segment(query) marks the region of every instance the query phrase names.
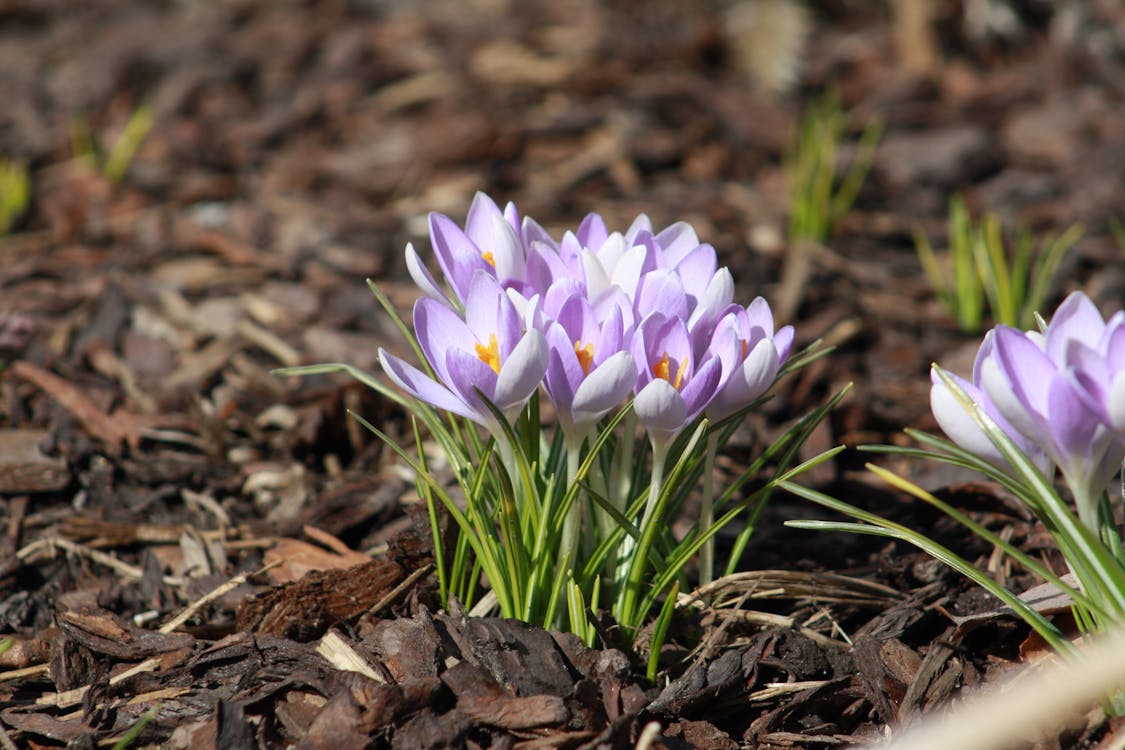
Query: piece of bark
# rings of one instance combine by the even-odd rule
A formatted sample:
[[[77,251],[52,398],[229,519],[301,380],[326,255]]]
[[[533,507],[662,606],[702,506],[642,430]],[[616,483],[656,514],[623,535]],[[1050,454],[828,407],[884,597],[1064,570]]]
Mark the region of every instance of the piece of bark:
[[[53,492],[64,488],[72,481],[65,460],[44,455],[38,447],[47,436],[47,431],[34,429],[2,429],[0,433],[0,493],[7,494]]]
[[[333,624],[360,615],[381,599],[405,577],[403,569],[395,563],[384,560],[373,560],[344,570],[311,571],[297,581],[279,586],[245,601],[236,615],[236,627],[241,630],[277,635],[299,641],[310,641],[321,637]]]
[[[488,725],[511,730],[520,730],[561,724],[567,721],[569,714],[561,697],[550,695],[515,696],[506,694],[502,687],[486,672],[463,660],[443,673],[441,679],[457,697],[457,708],[474,720]]]
[[[60,628],[67,636],[95,653],[108,655],[123,660],[139,660],[153,655],[177,650],[192,645],[194,638],[186,634],[166,634],[137,628],[110,612],[91,608],[57,612],[57,621]]]
[[[95,404],[93,400],[77,387],[66,380],[27,361],[18,361],[11,364],[9,369],[14,375],[30,382],[60,403],[78,422],[91,435],[104,443],[104,447],[112,454],[118,453],[123,443],[130,437],[126,429],[118,422],[114,420]]]

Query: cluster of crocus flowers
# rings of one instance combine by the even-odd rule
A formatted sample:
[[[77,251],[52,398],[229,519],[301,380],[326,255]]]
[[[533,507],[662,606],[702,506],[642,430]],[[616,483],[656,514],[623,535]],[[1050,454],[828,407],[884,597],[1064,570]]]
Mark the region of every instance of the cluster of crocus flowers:
[[[718,267],[714,247],[700,241],[691,226],[681,221],[657,233],[643,214],[624,232],[610,232],[601,216],[591,214],[558,241],[509,203],[502,211],[487,195],[477,193],[463,228],[444,215],[432,214],[429,225],[434,254],[449,291],[441,287],[412,245],[406,249],[407,268],[423,294],[414,307],[414,331],[434,377],[380,349],[380,359],[387,376],[415,398],[472,420],[499,436],[501,427],[481,399],[486,397],[510,421],[543,386],[570,446],[580,445],[601,418],[633,396],[637,419],[645,427],[658,456],[688,426],[705,413],[717,419],[735,412],[764,395],[788,356],[794,339],[792,326],[776,330],[769,306],[761,297],[745,308],[733,302],[734,282],[728,269]]]
[[[946,374],[1048,477],[1056,466],[1073,494],[1080,519],[1092,529],[1097,527],[1098,504],[1125,458],[1125,311],[1117,311],[1107,321],[1084,293],[1074,292],[1064,300],[1043,330],[1026,332],[1000,325],[987,334],[976,357],[971,382]],[[972,414],[963,408],[935,367],[931,397],[932,408],[941,427],[956,444],[1003,466],[1004,458]]]

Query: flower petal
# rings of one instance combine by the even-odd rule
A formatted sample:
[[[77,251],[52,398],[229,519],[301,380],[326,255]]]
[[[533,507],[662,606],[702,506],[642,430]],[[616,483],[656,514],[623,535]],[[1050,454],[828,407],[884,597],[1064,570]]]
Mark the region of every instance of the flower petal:
[[[655,378],[644,387],[636,396],[633,403],[637,417],[648,430],[663,433],[675,433],[682,429],[687,419],[687,408],[681,395],[671,384],[661,378]]]
[[[434,251],[447,282],[456,294],[459,301],[465,301],[474,272],[479,269],[492,274],[492,269],[481,255],[481,252],[466,234],[450,219],[442,214],[435,213],[430,215],[430,236]]]
[[[446,387],[438,383],[413,366],[380,348],[378,354],[383,370],[392,381],[402,389],[418,400],[425,402],[438,409],[442,409],[483,424],[481,417],[470,408]]]
[[[405,250],[405,256],[408,273],[422,292],[427,296],[447,306],[451,305],[449,299],[437,284],[430,272],[426,267],[412,244],[408,243]]]
[[[636,367],[632,357],[628,352],[620,351],[610,357],[585,377],[574,394],[573,411],[575,422],[582,423],[595,421],[611,409],[623,402],[631,390],[636,378]]]
[[[450,308],[430,298],[421,298],[415,304],[413,318],[415,333],[423,353],[441,381],[449,383],[449,374],[447,370],[445,353],[451,348],[458,348],[470,346],[474,343],[474,336],[461,318]]]
[[[1056,310],[1045,332],[1046,342],[1046,353],[1055,364],[1061,368],[1067,363],[1068,349],[1072,342],[1080,342],[1092,348],[1096,347],[1105,327],[1105,322],[1096,306],[1084,293],[1077,291],[1070,294]]]
[[[537,330],[529,330],[522,338],[502,365],[495,386],[495,404],[511,418],[510,411],[522,407],[544,378],[548,363],[549,351],[546,339],[542,333]]]
[[[1006,461],[984,431],[942,380],[935,369],[931,371],[932,384],[930,397],[931,409],[939,425],[945,434],[956,444],[967,451],[1000,465],[1006,465]],[[982,391],[953,373],[946,373],[975,403],[980,404],[985,397]]]

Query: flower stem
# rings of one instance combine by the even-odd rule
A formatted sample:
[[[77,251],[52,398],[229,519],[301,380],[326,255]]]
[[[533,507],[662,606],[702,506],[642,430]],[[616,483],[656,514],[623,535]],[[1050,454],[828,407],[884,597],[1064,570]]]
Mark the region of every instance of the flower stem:
[[[561,542],[559,550],[557,573],[560,581],[565,581],[572,568],[580,532],[584,505],[580,497],[576,497],[567,512],[563,524]],[[581,456],[580,451],[582,441],[567,440],[567,475],[566,488],[572,486],[575,480],[580,463]]]
[[[713,474],[718,445],[718,435],[713,432],[708,436],[703,473],[703,484],[700,516],[697,527],[699,535],[706,534],[714,523],[714,513]],[[699,553],[699,583],[702,587],[712,582],[714,573],[714,537],[710,537],[702,546]]]
[[[622,546],[623,564],[626,571],[626,580],[620,592],[617,616],[618,621],[623,627],[633,630],[638,626],[636,608],[640,593],[641,579],[646,568],[648,555],[655,541],[661,520],[657,511],[663,489],[664,467],[669,445],[652,441],[653,461],[649,494],[639,527],[640,535],[640,542],[634,543],[631,537],[624,538]]]

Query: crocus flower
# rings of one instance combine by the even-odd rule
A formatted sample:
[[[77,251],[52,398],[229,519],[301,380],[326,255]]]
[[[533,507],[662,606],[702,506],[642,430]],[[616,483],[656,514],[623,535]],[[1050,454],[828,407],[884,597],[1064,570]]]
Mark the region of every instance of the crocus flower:
[[[570,294],[552,313],[552,319],[546,326],[546,337],[550,352],[544,385],[568,442],[576,446],[585,438],[594,423],[612,409],[622,403],[636,382],[636,368],[632,355],[623,349],[623,322],[620,309],[599,322],[589,302],[579,294]]]
[[[1064,299],[1044,333],[1027,333],[1001,325],[995,330],[994,353],[981,363],[980,383],[999,411],[1026,439],[1040,446],[1061,471],[1077,500],[1080,516],[1090,524],[1095,523],[1096,503],[1125,458],[1125,434],[1118,428],[1125,425],[1125,312],[1117,312],[1107,324],[1091,301],[1079,291]]]
[[[716,420],[728,416],[758,399],[773,383],[781,366],[790,355],[794,338],[793,326],[786,326],[775,332],[772,311],[764,298],[758,297],[746,308],[735,306],[716,326],[713,338],[718,344],[715,349],[723,363],[722,383],[706,410],[709,419]]]
[[[975,360],[972,383],[950,376],[1046,474],[1056,465],[1074,496],[1080,517],[1088,526],[1097,527],[1097,503],[1125,457],[1125,312],[1119,311],[1106,322],[1086,295],[1076,291],[1061,304],[1044,332],[1024,332],[1002,325],[987,334]],[[931,401],[937,421],[955,443],[1004,466],[996,448],[957,401],[935,372]]]
[[[931,409],[939,425],[949,438],[960,447],[1001,467],[1008,468],[1008,463],[999,450],[946,384],[935,367],[931,371]],[[976,356],[971,383],[950,372],[945,373],[965,394],[973,404],[980,408],[1044,474],[1050,473],[1051,463],[1046,454],[1037,444],[1024,437],[1002,416],[990,397],[980,386],[983,363],[994,355],[994,331],[988,331]]]
[[[474,274],[466,292],[464,318],[442,303],[429,298],[418,299],[414,308],[415,334],[426,358],[437,377],[436,381],[416,368],[380,348],[379,356],[383,369],[397,385],[419,400],[475,421],[499,436],[501,427],[481,398],[482,393],[510,422],[526,404],[544,377],[548,361],[548,347],[544,335],[538,330],[526,330],[512,302],[496,280],[483,270]]]
[[[511,202],[502,212],[491,198],[478,191],[471,205],[463,230],[449,217],[435,212],[429,216],[430,239],[440,268],[458,303],[465,303],[474,275],[480,270],[492,276],[503,285],[522,287],[525,282],[526,248],[519,213]],[[424,293],[440,302],[448,301],[412,246],[408,245],[406,255],[408,271]],[[547,235],[535,222],[527,222],[527,233],[538,241]]]
[[[681,431],[699,416],[713,397],[722,373],[722,359],[733,355],[719,355],[708,348],[698,361],[685,322],[679,318],[670,318],[657,311],[644,320],[633,335],[631,350],[638,369],[635,391],[634,412],[647,431],[655,449],[662,452]]]

